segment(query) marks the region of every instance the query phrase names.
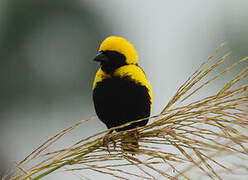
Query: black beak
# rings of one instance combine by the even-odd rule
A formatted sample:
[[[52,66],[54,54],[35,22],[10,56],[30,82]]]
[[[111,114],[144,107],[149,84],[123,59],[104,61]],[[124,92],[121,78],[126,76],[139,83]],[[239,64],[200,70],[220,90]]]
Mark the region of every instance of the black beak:
[[[99,62],[107,62],[109,59],[108,58],[103,52],[99,52],[93,60]]]

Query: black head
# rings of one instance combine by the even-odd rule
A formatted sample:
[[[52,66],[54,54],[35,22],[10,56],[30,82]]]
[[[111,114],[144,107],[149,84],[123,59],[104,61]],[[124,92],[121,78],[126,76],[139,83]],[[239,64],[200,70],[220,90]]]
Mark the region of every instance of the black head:
[[[97,55],[94,59],[94,61],[100,62],[101,68],[103,71],[109,74],[111,74],[115,71],[114,70],[124,65],[127,65],[126,60],[125,62],[126,59],[124,55],[115,51],[102,51],[97,54]]]

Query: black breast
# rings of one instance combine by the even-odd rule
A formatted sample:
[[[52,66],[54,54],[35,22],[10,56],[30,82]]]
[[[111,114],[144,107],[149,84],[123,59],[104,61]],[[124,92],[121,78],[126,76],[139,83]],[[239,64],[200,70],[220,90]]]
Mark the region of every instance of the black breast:
[[[150,115],[150,106],[151,102],[150,101],[150,97],[148,93],[148,89],[140,84],[135,82],[128,77],[123,78],[117,77],[106,79],[100,82],[99,81],[93,91],[93,97],[95,109],[98,116],[101,121],[105,123],[108,128],[115,127],[126,123],[135,120],[151,116]],[[124,128],[118,129],[117,131],[125,130],[133,128],[137,126],[143,126],[147,124],[148,120],[143,120],[145,121],[138,122],[130,125]]]

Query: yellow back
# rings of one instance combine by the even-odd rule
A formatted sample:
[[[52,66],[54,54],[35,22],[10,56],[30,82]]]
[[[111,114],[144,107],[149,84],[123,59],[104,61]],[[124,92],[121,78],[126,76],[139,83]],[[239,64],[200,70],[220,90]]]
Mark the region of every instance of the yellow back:
[[[122,66],[114,71],[112,75],[105,73],[100,67],[96,74],[95,79],[93,85],[93,89],[95,88],[97,83],[107,78],[116,77],[123,77],[128,76],[133,80],[136,82],[137,82],[146,87],[148,90],[149,95],[151,99],[151,108],[152,106],[153,96],[151,86],[145,75],[143,71],[139,66],[135,65],[124,65],[126,66]]]

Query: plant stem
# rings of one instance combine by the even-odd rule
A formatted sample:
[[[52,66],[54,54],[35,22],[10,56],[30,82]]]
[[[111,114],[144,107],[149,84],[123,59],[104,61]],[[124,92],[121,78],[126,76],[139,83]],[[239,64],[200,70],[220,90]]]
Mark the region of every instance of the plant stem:
[[[85,155],[90,153],[97,149],[101,146],[101,143],[97,143],[97,144],[92,147],[91,147],[86,151],[72,159],[68,160],[65,162],[59,165],[58,165],[55,167],[46,171],[43,173],[33,178],[30,179],[32,180],[38,180],[49,174],[62,167],[70,164],[74,164],[72,163],[76,160],[74,159],[78,159],[84,156]]]

